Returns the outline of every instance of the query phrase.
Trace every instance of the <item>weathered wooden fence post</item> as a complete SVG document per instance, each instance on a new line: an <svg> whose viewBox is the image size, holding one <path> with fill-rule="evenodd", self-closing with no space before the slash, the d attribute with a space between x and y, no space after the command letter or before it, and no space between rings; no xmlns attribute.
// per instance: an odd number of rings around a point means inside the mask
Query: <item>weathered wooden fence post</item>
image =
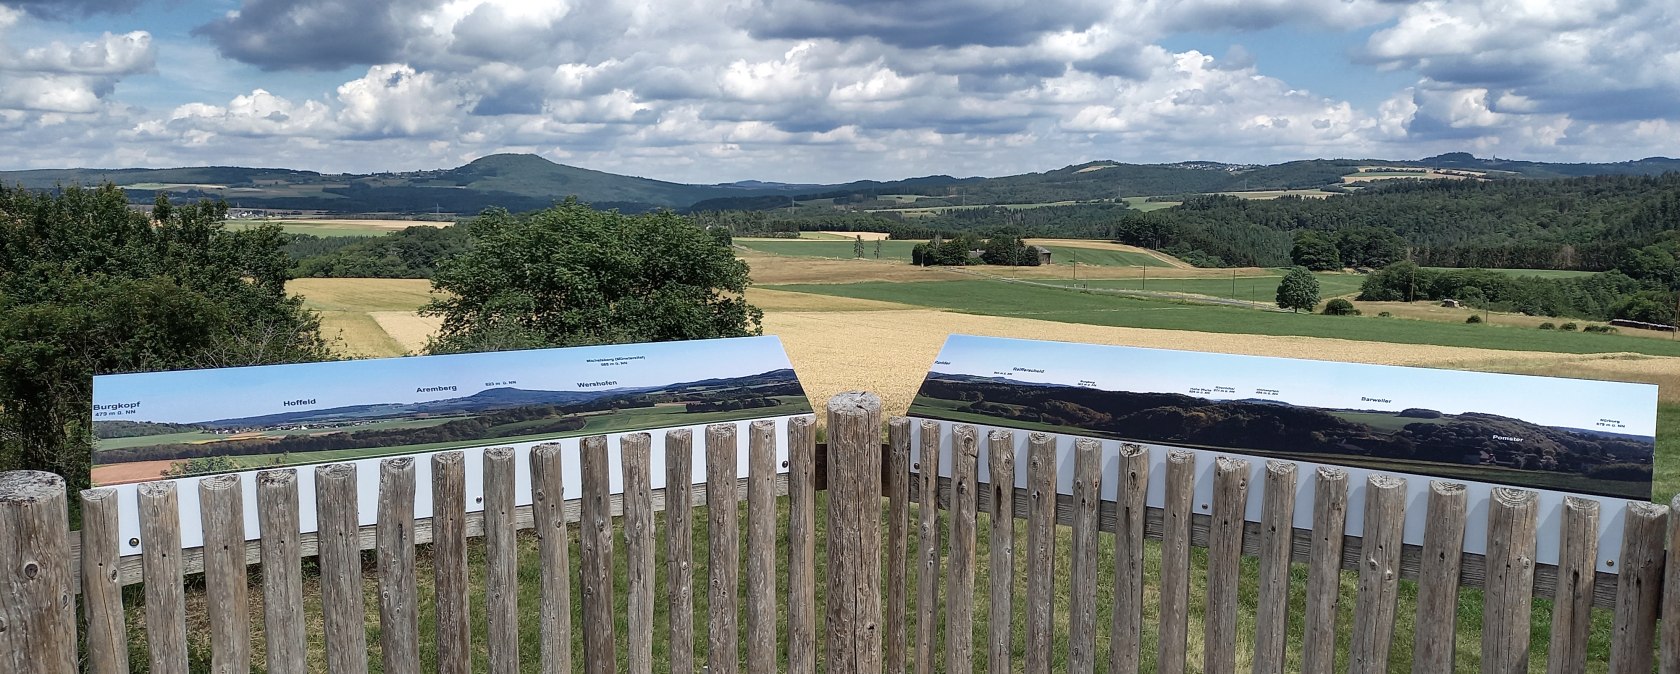
<svg viewBox="0 0 1680 674"><path fill-rule="evenodd" d="M185 621L185 603L178 498L176 484L171 481L146 482L137 488L136 496L139 506L145 600L145 620L151 671L163 673L186 672L188 667Z"/></svg>
<svg viewBox="0 0 1680 674"><path fill-rule="evenodd" d="M122 587L118 574L120 540L119 536L117 491L112 489L91 489L80 492L83 525L81 544L81 579L87 626L86 636L88 653L86 670L92 674L125 674L129 671L128 654L128 638L122 599Z"/></svg>
<svg viewBox="0 0 1680 674"><path fill-rule="evenodd" d="M693 619L692 486L692 430L678 429L665 433L664 447L667 475L665 491L667 546L667 570L666 574L669 630L668 641L668 666L672 672L693 672Z"/></svg>
<svg viewBox="0 0 1680 674"><path fill-rule="evenodd" d="M511 446L486 449L483 454L484 506L482 511L485 542L485 598L487 619L486 646L490 672L497 674L513 674L519 671L517 548L514 514L515 502L515 459Z"/></svg>
<svg viewBox="0 0 1680 674"><path fill-rule="evenodd" d="M383 672L417 671L420 667L419 652L418 592L415 565L414 511L416 490L414 457L396 457L382 460L380 466L376 539L382 658Z"/></svg>
<svg viewBox="0 0 1680 674"><path fill-rule="evenodd" d="M818 646L816 626L815 579L815 441L816 425L814 416L799 416L788 421L789 483L789 587L787 627L789 674L815 674ZM673 662L672 671L678 671Z"/></svg>
<svg viewBox="0 0 1680 674"><path fill-rule="evenodd" d="M471 670L471 633L465 512L465 466L463 453L457 450L437 453L432 456L433 532L434 582L436 589L435 610L438 671L442 674L468 674Z"/></svg>
<svg viewBox="0 0 1680 674"><path fill-rule="evenodd" d="M1209 533L1207 565L1207 610L1204 620L1205 640L1203 670L1208 674L1236 674L1237 616L1239 605L1240 564L1251 468L1247 461L1222 456L1216 458L1212 516Z"/></svg>
<svg viewBox="0 0 1680 674"><path fill-rule="evenodd" d="M991 496L990 567L989 674L1010 674L1013 655L1013 608L1015 592L1015 520L1014 511L1015 489L1015 449L1012 432L1005 430L991 430L988 435L987 464L989 468Z"/></svg>
<svg viewBox="0 0 1680 674"><path fill-rule="evenodd" d="M747 672L773 673L776 669L777 616L775 571L777 502L774 488L777 440L774 421L758 420L749 425L748 443L749 461L746 579L746 620Z"/></svg>
<svg viewBox="0 0 1680 674"><path fill-rule="evenodd" d="M1302 672L1330 672L1334 667L1337 627L1337 606L1340 590L1340 576L1348 498L1347 472L1333 466L1322 466L1316 471L1313 506L1314 511L1306 604L1304 610L1304 630L1302 648Z"/></svg>
<svg viewBox="0 0 1680 674"><path fill-rule="evenodd" d="M1286 664L1290 566L1293 540L1293 523L1297 483L1297 465L1292 462L1273 460L1266 462L1261 519L1262 528L1259 556L1259 588L1255 622L1257 626L1254 650L1254 674L1282 674Z"/></svg>
<svg viewBox="0 0 1680 674"><path fill-rule="evenodd" d="M1142 641L1145 564L1146 503L1145 498L1149 482L1150 451L1137 444L1121 443L1116 475L1115 562L1115 582L1110 665L1110 674L1136 674L1140 669L1143 645Z"/></svg>
<svg viewBox="0 0 1680 674"><path fill-rule="evenodd" d="M707 670L710 674L735 674L740 667L737 601L739 580L738 477L738 426L733 423L710 424L706 429L705 447L706 455L709 574L708 605L719 609L709 611L708 629Z"/></svg>
<svg viewBox="0 0 1680 674"><path fill-rule="evenodd" d="M1459 593L1459 579L1467 512L1467 495L1464 485L1438 480L1431 482L1426 514L1425 536L1420 567L1416 612L1413 671L1417 673L1454 671L1456 614Z"/></svg>
<svg viewBox="0 0 1680 674"><path fill-rule="evenodd" d="M874 393L846 392L835 395L828 401L829 457L827 466L829 490L828 563L829 580L827 597L828 671L832 674L879 674L882 670L881 636L882 604L880 583L881 455L881 401Z"/></svg>
<svg viewBox="0 0 1680 674"><path fill-rule="evenodd" d="M1652 671L1658 619L1660 612L1665 535L1670 514L1667 505L1631 501L1627 506L1619 564L1618 592L1612 627L1609 671L1613 674Z"/></svg>
<svg viewBox="0 0 1680 674"><path fill-rule="evenodd" d="M356 463L339 463L317 466L315 472L317 526L324 634L326 645L326 669L333 674L365 674L368 670L368 651L365 627L366 615L359 540L357 474Z"/></svg>
<svg viewBox="0 0 1680 674"><path fill-rule="evenodd" d="M1349 649L1349 671L1353 674L1385 674L1387 668L1398 596L1406 488L1406 480L1396 476L1373 474L1368 477L1365 493L1363 533L1360 555L1359 577L1355 600L1352 637ZM1532 523L1528 546L1532 551Z"/></svg>
<svg viewBox="0 0 1680 674"><path fill-rule="evenodd" d="M1551 640L1548 650L1547 671L1556 674L1582 674L1586 671L1587 647L1591 626L1591 614L1597 562L1600 504L1595 500L1573 496L1565 498L1561 528L1559 562L1553 606Z"/></svg>
<svg viewBox="0 0 1680 674"><path fill-rule="evenodd" d="M953 428L951 511L948 545L950 551L947 596L948 613L946 622L947 672L951 674L970 674L973 665L972 632L976 537L978 436L974 426L962 424Z"/></svg>
<svg viewBox="0 0 1680 674"><path fill-rule="evenodd" d="M264 597L264 633L268 671L278 674L300 674L306 671L306 642L305 617L300 609L303 605L298 481L296 469L265 470L257 474L257 503L261 538L260 544Z"/></svg>
<svg viewBox="0 0 1680 674"><path fill-rule="evenodd" d="M617 670L613 597L613 544L608 443L606 436L585 437L580 444L580 465L582 496L580 523L580 579L583 628L583 657L585 674L614 674Z"/></svg>
<svg viewBox="0 0 1680 674"><path fill-rule="evenodd" d="M931 674L935 669L938 646L939 601L938 582L940 571L941 547L938 534L938 476L942 427L937 421L924 420L919 427L919 464L915 468L918 472L918 541L919 545L917 582L918 588L916 638L914 660L916 674ZM830 464L833 456L831 443Z"/></svg>
<svg viewBox="0 0 1680 674"><path fill-rule="evenodd" d="M1057 442L1056 437L1045 433L1032 433L1028 441L1027 494L1028 500L1026 563L1026 617L1024 672L1028 674L1048 674L1052 671L1054 619L1054 577L1057 488Z"/></svg>
<svg viewBox="0 0 1680 674"><path fill-rule="evenodd" d="M636 674L653 672L652 646L654 641L654 546L655 538L651 484L651 435L647 433L631 433L621 437L619 445L623 495L623 520L622 529L625 539L627 594L627 671Z"/></svg>
<svg viewBox="0 0 1680 674"><path fill-rule="evenodd" d="M911 434L910 419L903 417L894 417L889 420L889 450L887 488L889 502L887 532L888 560L888 578L886 618L885 671L889 674L902 674L907 671L908 568L908 529Z"/></svg>
<svg viewBox="0 0 1680 674"><path fill-rule="evenodd" d="M571 674L571 593L568 526L566 521L561 446L557 443L544 443L532 449L530 463L534 523L539 541L539 567L541 571L539 609L540 653L540 671L546 674Z"/></svg>
<svg viewBox="0 0 1680 674"><path fill-rule="evenodd" d="M74 575L68 541L68 518L66 484L60 476L38 471L0 472L0 659L9 666L6 671L21 674L75 672L77 656L72 580Z"/></svg>
<svg viewBox="0 0 1680 674"><path fill-rule="evenodd" d="M1189 573L1191 538L1191 516L1193 511L1195 454L1182 450L1170 450L1166 464L1166 485L1162 524L1163 532L1161 559L1159 610L1160 622L1158 643L1157 671L1167 674L1183 674L1186 670L1188 630Z"/></svg>
<svg viewBox="0 0 1680 674"><path fill-rule="evenodd" d="M1523 672L1528 669L1538 502L1536 492L1500 487L1494 489L1490 499L1482 642L1482 671L1489 673Z"/></svg>
<svg viewBox="0 0 1680 674"><path fill-rule="evenodd" d="M207 612L210 623L212 647L212 671L245 674L251 670L250 621L244 524L244 499L241 476L234 474L223 474L204 478L199 481Z"/></svg>
<svg viewBox="0 0 1680 674"><path fill-rule="evenodd" d="M1078 674L1094 672L1096 659L1096 600L1098 549L1098 518L1101 500L1101 468L1102 452L1100 443L1093 439L1081 438L1075 441L1075 475L1072 489L1073 503L1072 524L1073 534L1070 564L1069 639L1068 671Z"/></svg>

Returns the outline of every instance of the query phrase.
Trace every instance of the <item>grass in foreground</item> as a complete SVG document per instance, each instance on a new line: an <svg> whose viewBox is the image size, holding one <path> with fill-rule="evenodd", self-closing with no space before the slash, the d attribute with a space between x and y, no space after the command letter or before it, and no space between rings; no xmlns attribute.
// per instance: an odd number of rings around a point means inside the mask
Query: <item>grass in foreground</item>
<svg viewBox="0 0 1680 674"><path fill-rule="evenodd" d="M1626 352L1680 357L1680 343L1626 336L1547 331L1490 325L1462 325L1381 318L1373 316L1345 317L1258 311L1252 309L1081 293L1076 291L987 280L966 280L934 283L903 283L801 284L766 286L771 289L892 302L984 315L1013 316L1083 324L1241 334L1311 336L1375 342L1567 353L1603 353Z"/></svg>

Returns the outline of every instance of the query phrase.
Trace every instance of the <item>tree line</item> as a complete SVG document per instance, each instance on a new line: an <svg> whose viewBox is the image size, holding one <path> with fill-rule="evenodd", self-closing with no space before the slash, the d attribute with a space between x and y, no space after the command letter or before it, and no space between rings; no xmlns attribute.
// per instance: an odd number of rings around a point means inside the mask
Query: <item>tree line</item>
<svg viewBox="0 0 1680 674"><path fill-rule="evenodd" d="M87 486L93 442L92 377L101 374L317 361L337 358L319 334L319 318L284 288L313 254L338 256L336 260L315 262L324 275L380 269L391 275L429 276L446 297L428 310L443 317L446 330L429 349L436 352L758 335L758 310L740 298L747 282L746 266L732 256L727 241L673 214L630 215L598 211L572 201L521 216L494 209L460 227L408 229L386 237L332 243L285 233L273 223L233 231L224 226L228 206L220 202L175 203L160 194L149 213L131 207L123 190L107 185L38 190L0 186L0 470L29 469L58 473L75 489Z"/></svg>

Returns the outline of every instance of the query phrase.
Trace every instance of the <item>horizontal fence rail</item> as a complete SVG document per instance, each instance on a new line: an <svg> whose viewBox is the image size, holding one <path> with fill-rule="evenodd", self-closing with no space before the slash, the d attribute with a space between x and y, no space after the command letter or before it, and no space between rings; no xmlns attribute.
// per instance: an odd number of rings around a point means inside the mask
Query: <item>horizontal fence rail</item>
<svg viewBox="0 0 1680 674"><path fill-rule="evenodd" d="M827 406L828 445L817 445L815 417L794 417L781 439L773 422L713 425L699 438L688 431L587 437L579 444L581 493L568 495L557 445L529 449L531 506L520 506L513 449L486 450L482 511L470 512L460 452L431 455L431 485L416 484L414 458L386 458L370 476L348 463L261 472L248 505L237 474L197 482L205 546L182 550L175 483L152 482L138 489L144 552L120 557L115 502L108 489L82 492L83 531L69 532L64 480L41 472L0 473L0 672L126 671L130 652L123 586L144 582L147 658L153 672L188 670L186 575L201 573L212 670L243 672L254 664L249 593L260 583L263 662L272 673L308 671L302 559L318 557L325 668L333 672L366 672L374 656L387 672L419 669L423 642L443 672L468 672L480 648L492 672L522 672L519 617L535 612L541 647L525 654L543 672L652 672L657 641L670 671L748 672L960 672L1095 672L1187 672L1285 672L1294 656L1304 671L1332 671L1338 635L1347 635L1350 672L1387 672L1402 579L1416 582L1413 672L1453 670L1460 588L1482 590L1482 671L1527 671L1535 598L1552 601L1547 672L1584 672L1593 609L1611 612L1610 672L1680 672L1680 523L1667 505L1635 504L1628 512L1614 575L1595 572L1599 502L1571 497L1560 523L1558 565L1536 565L1535 493L1500 487L1486 509L1491 540L1485 555L1462 553L1468 507L1462 487L1431 481L1423 545L1403 545L1405 479L1374 474L1356 503L1346 473L1327 467L1303 475L1288 461L1267 461L1259 472L1235 456L1214 458L1212 501L1199 513L1193 502L1196 454L1172 450L1165 457L1164 508L1146 507L1152 449L1072 438L1073 461L1058 466L1056 436L893 418L883 428L879 398L859 393L837 395ZM540 579L534 605L521 604L518 531L534 528ZM434 632L422 635L415 545L431 543ZM1238 623L1244 557L1257 558L1259 599L1251 628ZM1291 568L1305 566L1304 634L1289 641ZM319 531L299 533L298 483L313 480ZM357 481L377 482L378 522L357 526ZM363 604L364 550L375 550L370 578L379 630L371 640ZM1298 485L1311 500L1313 529L1292 526ZM1190 596L1193 559L1205 559L1206 596ZM1192 607L1206 606L1199 648L1190 648ZM417 491L429 489L435 517L414 518ZM914 461L913 446L940 447L951 446L944 477L937 451ZM1364 536L1343 535L1350 507L1364 515ZM470 606L473 568L484 574L482 607ZM262 536L245 541L245 508L254 508ZM484 537L481 568L469 564L468 538ZM1160 609L1153 625L1145 617L1146 588L1153 586ZM1149 541L1159 542L1159 572L1146 572ZM654 490L653 464L663 455L667 487ZM1057 493L1059 470L1072 471L1072 493ZM717 609L695 619L695 592ZM1112 587L1112 606L1098 606L1098 586ZM1239 644L1251 645L1252 663L1239 661ZM777 464L776 446L785 440L788 461ZM1014 438L1028 437L1018 466ZM704 521L705 541L691 534Z"/></svg>

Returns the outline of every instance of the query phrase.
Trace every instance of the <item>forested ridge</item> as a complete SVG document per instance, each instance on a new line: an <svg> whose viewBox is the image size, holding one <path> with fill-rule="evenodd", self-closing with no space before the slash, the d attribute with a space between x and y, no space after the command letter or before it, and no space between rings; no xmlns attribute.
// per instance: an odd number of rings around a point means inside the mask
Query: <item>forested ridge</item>
<svg viewBox="0 0 1680 674"><path fill-rule="evenodd" d="M1412 260L1424 266L1605 270L1613 268L1626 248L1647 246L1680 224L1680 173L1658 176L1606 176L1552 180L1508 180L1484 182L1451 180L1402 180L1363 189L1358 193L1322 199L1287 197L1271 200L1247 200L1216 196L1199 197L1177 207L1134 216L1182 237L1193 238L1200 233L1222 232L1221 239L1242 233L1266 241L1265 231L1281 234L1259 252L1276 257L1255 260L1262 265L1284 264L1292 233L1305 230L1331 233L1370 226L1395 232L1408 246Z"/></svg>

